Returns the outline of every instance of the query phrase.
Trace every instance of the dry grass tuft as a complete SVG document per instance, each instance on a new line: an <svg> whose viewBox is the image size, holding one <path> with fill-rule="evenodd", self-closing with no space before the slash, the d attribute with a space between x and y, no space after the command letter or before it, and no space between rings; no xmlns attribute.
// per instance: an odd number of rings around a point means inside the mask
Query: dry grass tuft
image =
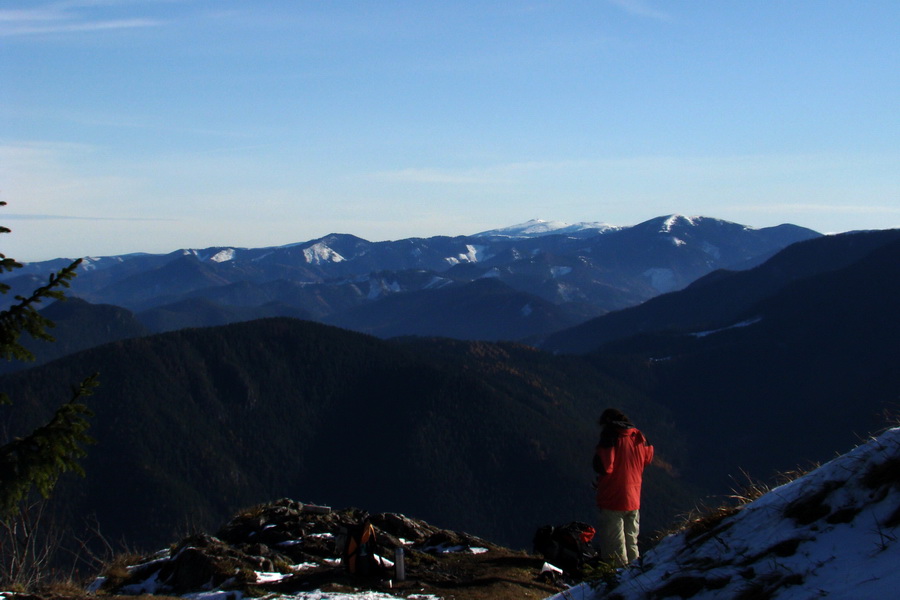
<svg viewBox="0 0 900 600"><path fill-rule="evenodd" d="M143 559L142 555L130 553L124 553L115 556L101 569L101 576L106 578L107 582L104 587L111 588L120 586L129 578L130 574L129 567L138 563Z"/></svg>
<svg viewBox="0 0 900 600"><path fill-rule="evenodd" d="M770 487L762 482L751 478L746 472L742 472L746 482L732 489L732 494L725 497L726 502L716 505L701 505L690 512L671 530L663 533L660 537L670 534L684 532L688 541L695 540L699 537L718 529L724 520L738 512L745 505L760 497L769 491Z"/></svg>
<svg viewBox="0 0 900 600"><path fill-rule="evenodd" d="M722 505L714 507L701 507L692 512L687 515L677 530L684 532L688 541L695 540L701 536L718 529L723 521L740 510L740 506L730 505Z"/></svg>

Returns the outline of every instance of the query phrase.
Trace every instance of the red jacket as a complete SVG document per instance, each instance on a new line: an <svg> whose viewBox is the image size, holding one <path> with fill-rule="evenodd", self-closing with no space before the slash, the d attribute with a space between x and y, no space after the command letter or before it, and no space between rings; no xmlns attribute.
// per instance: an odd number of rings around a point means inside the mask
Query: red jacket
<svg viewBox="0 0 900 600"><path fill-rule="evenodd" d="M651 462L654 452L653 446L649 445L641 432L634 427L622 428L613 427L603 433L596 449L594 460L594 468L599 474L596 491L597 506L601 509L623 511L631 511L640 509L640 497L643 469Z"/></svg>

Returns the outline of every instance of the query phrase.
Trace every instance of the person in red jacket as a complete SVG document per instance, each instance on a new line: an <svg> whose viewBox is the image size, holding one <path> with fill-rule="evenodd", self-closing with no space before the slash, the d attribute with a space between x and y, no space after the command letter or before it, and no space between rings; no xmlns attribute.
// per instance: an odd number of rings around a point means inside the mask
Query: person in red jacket
<svg viewBox="0 0 900 600"><path fill-rule="evenodd" d="M594 455L593 466L598 475L596 483L596 500L599 511L599 525L598 530L601 555L606 562L623 566L636 560L639 556L637 541L639 529L639 512L643 470L652 460L654 451L641 432L633 426L627 416L618 409L608 408L602 414L598 423L602 426L601 436Z"/></svg>

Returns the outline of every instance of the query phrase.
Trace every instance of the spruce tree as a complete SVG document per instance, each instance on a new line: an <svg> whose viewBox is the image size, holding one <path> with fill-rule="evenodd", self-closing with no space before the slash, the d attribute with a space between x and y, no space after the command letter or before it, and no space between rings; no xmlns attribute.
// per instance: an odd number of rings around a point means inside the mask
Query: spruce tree
<svg viewBox="0 0 900 600"><path fill-rule="evenodd" d="M49 421L23 437L17 437L0 446L0 519L6 520L16 515L22 502L35 490L45 498L50 495L60 475L66 472L85 473L77 460L86 455L85 446L94 442L87 433L91 412L82 401L98 383L96 373L74 388L70 398L59 407ZM47 284L36 289L28 296L16 295L11 306L0 312L0 353L7 360L33 360L33 356L19 341L24 332L35 339L54 340L47 330L54 324L38 312L37 305L46 300L61 300L80 263L80 259L50 276ZM0 253L0 274L23 267L20 263ZM13 404L7 394L0 392L0 404L8 405ZM10 286L0 281L0 294L10 293ZM8 228L0 226L0 233L10 233Z"/></svg>

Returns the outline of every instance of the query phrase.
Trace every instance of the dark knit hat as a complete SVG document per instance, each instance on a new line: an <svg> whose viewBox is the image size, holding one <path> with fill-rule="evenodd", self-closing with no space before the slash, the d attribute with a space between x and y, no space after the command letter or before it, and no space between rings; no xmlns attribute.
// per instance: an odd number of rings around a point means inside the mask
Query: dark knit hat
<svg viewBox="0 0 900 600"><path fill-rule="evenodd" d="M601 415L598 421L598 425L603 425L625 423L630 423L629 419L621 410L613 408L607 408Z"/></svg>

